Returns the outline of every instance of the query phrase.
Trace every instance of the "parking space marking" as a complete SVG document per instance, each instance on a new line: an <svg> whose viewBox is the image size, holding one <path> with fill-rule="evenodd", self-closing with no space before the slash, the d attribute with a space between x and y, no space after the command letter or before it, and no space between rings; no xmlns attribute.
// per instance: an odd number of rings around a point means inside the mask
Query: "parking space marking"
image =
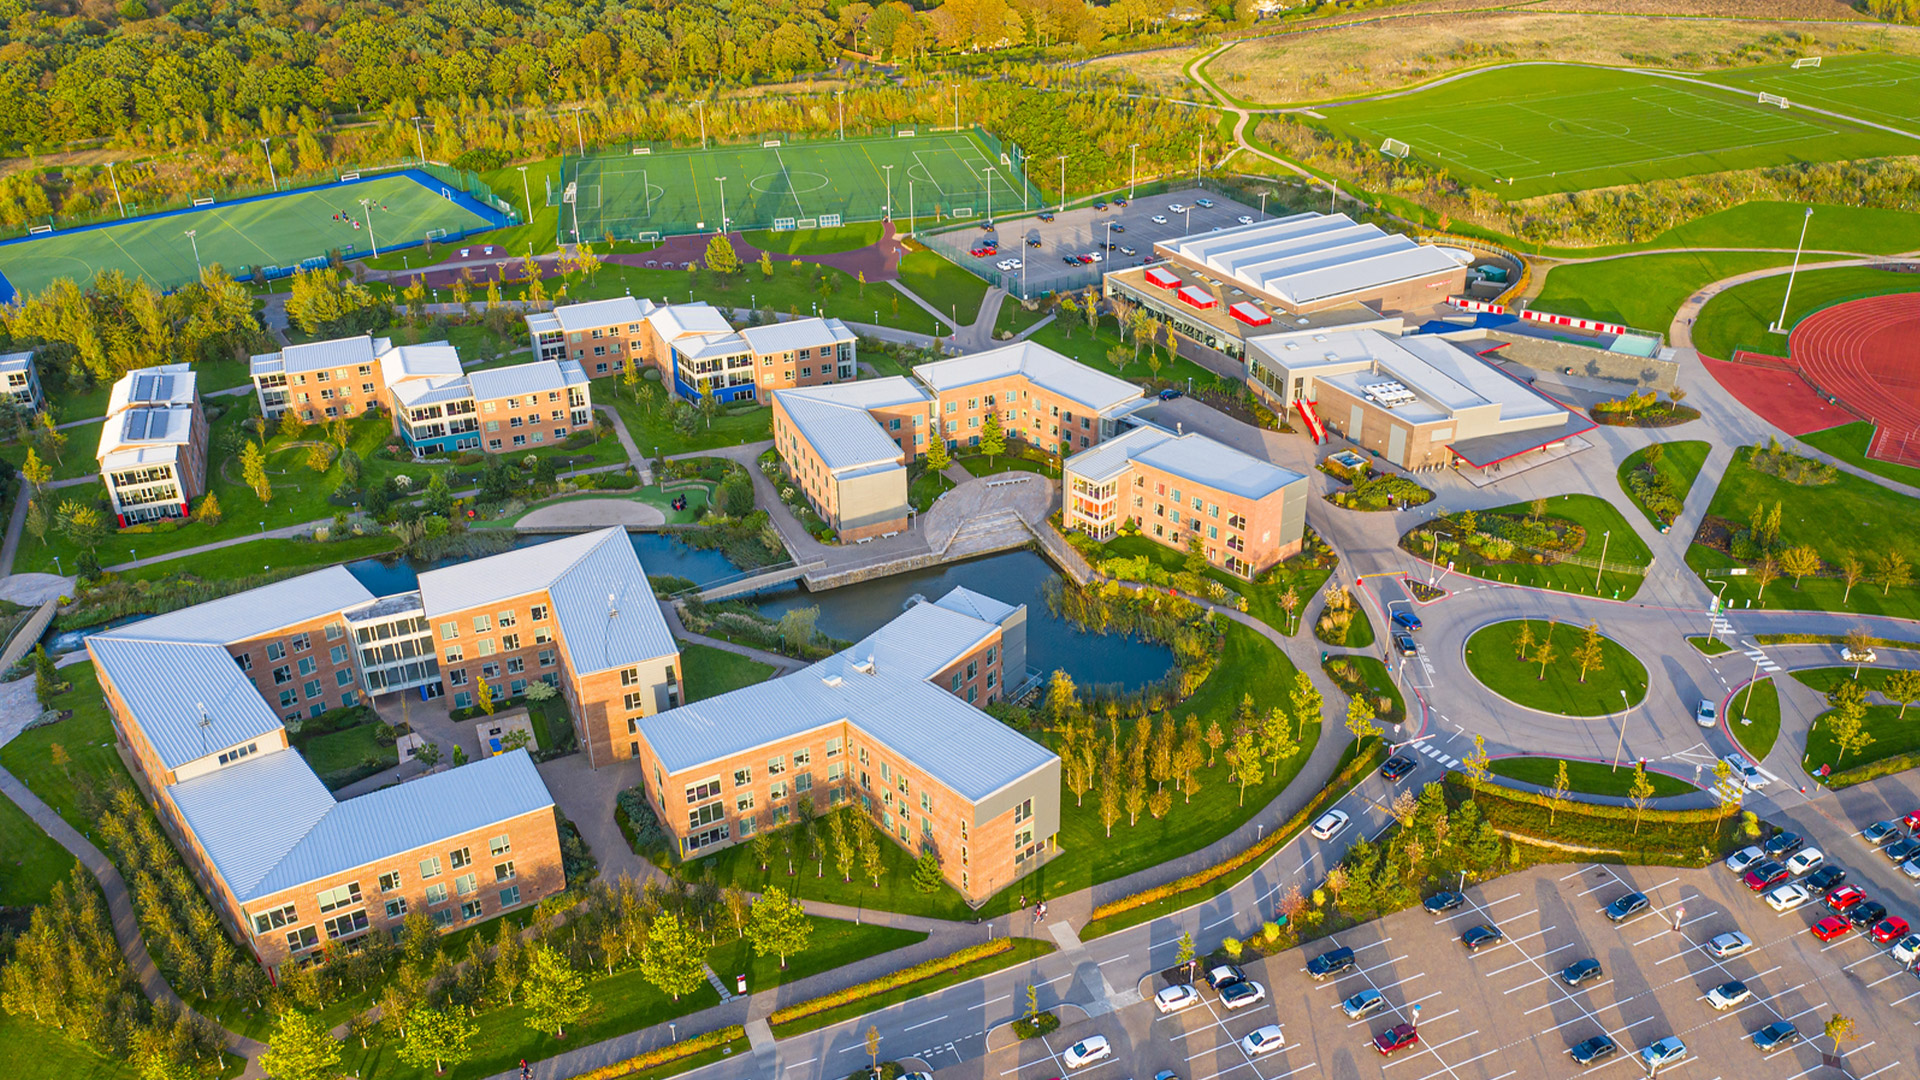
<svg viewBox="0 0 1920 1080"><path fill-rule="evenodd" d="M1873 959L1884 957L1885 954L1875 951L1867 955L1844 966L1842 970L1850 971L1854 967Z"/></svg>
<svg viewBox="0 0 1920 1080"><path fill-rule="evenodd" d="M1315 989L1336 989L1340 981L1357 975L1364 976L1370 972L1409 959L1406 954L1367 968L1354 970L1335 977L1332 981L1318 983ZM1369 985L1373 985L1370 978ZM1305 971L1305 967L1299 970Z"/></svg>
<svg viewBox="0 0 1920 1080"><path fill-rule="evenodd" d="M1569 942L1541 954L1537 957L1530 957L1493 971L1483 973L1489 977L1532 962L1536 959L1542 959L1546 957L1573 947L1575 943Z"/></svg>
<svg viewBox="0 0 1920 1080"><path fill-rule="evenodd" d="M1437 1051L1464 1039L1477 1035L1480 1031L1475 1030L1448 1040L1443 1043L1430 1045L1423 1042L1421 1053L1433 1053L1438 1058ZM1386 1063L1382 1069L1390 1068L1416 1059L1421 1054L1417 1053L1413 1055ZM1441 1070L1451 1073L1453 1068L1449 1066Z"/></svg>
<svg viewBox="0 0 1920 1080"><path fill-rule="evenodd" d="M1883 982L1890 980L1906 973L1906 969L1899 968L1894 971L1886 975L1867 984L1869 988L1876 986Z"/></svg>
<svg viewBox="0 0 1920 1080"><path fill-rule="evenodd" d="M1858 1080L1871 1080L1871 1078L1889 1070L1900 1064L1898 1060L1872 1072L1855 1079Z"/></svg>
<svg viewBox="0 0 1920 1080"><path fill-rule="evenodd" d="M1286 1073L1279 1074L1271 1079L1273 1080L1282 1080L1304 1070L1315 1067L1318 1062L1311 1062L1291 1070Z"/></svg>
<svg viewBox="0 0 1920 1080"><path fill-rule="evenodd" d="M1470 960L1483 955L1488 955L1508 946L1513 946L1524 955L1524 950L1519 950L1518 945L1522 942L1541 936L1555 929L1555 926L1550 926L1521 937L1504 940L1485 952L1478 952L1470 954Z"/></svg>
<svg viewBox="0 0 1920 1080"><path fill-rule="evenodd" d="M1889 1006L1901 1004L1916 997L1920 997L1920 990L1892 1002L1888 1002ZM1916 1021L1916 1024L1920 1024L1920 1021Z"/></svg>

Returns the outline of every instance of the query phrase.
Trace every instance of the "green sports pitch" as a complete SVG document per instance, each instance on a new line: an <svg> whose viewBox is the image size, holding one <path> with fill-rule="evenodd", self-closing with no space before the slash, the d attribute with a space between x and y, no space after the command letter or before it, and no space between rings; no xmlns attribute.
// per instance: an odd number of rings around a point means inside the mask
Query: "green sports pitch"
<svg viewBox="0 0 1920 1080"><path fill-rule="evenodd" d="M1799 161L1828 161L1914 152L1915 140L1822 115L1758 102L1758 90L1742 92L1706 84L1698 80L1571 65L1529 64L1483 72L1406 94L1322 110L1330 126L1377 148L1389 137L1409 145L1412 156L1513 199L1710 172L1770 166Z"/></svg>
<svg viewBox="0 0 1920 1080"><path fill-rule="evenodd" d="M1755 93L1765 92L1785 97L1791 104L1802 104L1912 131L1920 122L1920 61L1881 55L1822 58L1817 66L1795 69L1785 64L1718 73L1710 76L1714 81Z"/></svg>
<svg viewBox="0 0 1920 1080"><path fill-rule="evenodd" d="M176 287L197 278L195 244L201 265L219 264L236 275L245 267L291 267L337 250L367 253L376 239L381 248L419 242L428 235L456 236L498 226L501 214L491 219L476 210L472 198L427 176L425 183L409 175L385 175L327 187L189 209L100 226L23 238L0 246L0 300L37 293L59 277L86 283L102 270L114 269L147 279L164 288Z"/></svg>
<svg viewBox="0 0 1920 1080"><path fill-rule="evenodd" d="M561 241L615 239L646 239L720 229L723 203L727 228L735 230L827 225L838 215L841 223L883 219L890 192L895 216L985 217L1010 208L1041 205L1038 193L1024 183L1019 160L1002 157L972 135L949 133L802 142L769 142L764 145L606 153L568 161L562 186Z"/></svg>

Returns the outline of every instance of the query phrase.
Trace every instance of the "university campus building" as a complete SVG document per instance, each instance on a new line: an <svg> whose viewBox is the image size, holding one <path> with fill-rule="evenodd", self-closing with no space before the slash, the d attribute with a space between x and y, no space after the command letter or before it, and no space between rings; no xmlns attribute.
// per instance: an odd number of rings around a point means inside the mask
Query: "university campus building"
<svg viewBox="0 0 1920 1080"><path fill-rule="evenodd" d="M18 407L37 412L44 406L44 399L34 360L36 354L31 350L0 354L0 391Z"/></svg>
<svg viewBox="0 0 1920 1080"><path fill-rule="evenodd" d="M120 527L166 518L186 518L189 513L191 500L205 493L208 424L197 393L197 376L186 362L129 371L113 384L96 456L110 505Z"/></svg>
<svg viewBox="0 0 1920 1080"><path fill-rule="evenodd" d="M1439 335L1396 336L1373 330L1276 333L1248 340L1249 384L1266 406L1281 414L1299 408L1312 427L1318 423L1403 469L1416 470L1460 463L1484 469L1532 452L1557 448L1595 425L1586 417Z"/></svg>
<svg viewBox="0 0 1920 1080"><path fill-rule="evenodd" d="M416 456L475 451L506 453L563 441L576 432L593 430L594 421L588 377L576 361L551 359L466 373L455 348L444 341L395 347L390 339L361 336L293 346L251 358L251 372L263 414L271 418L294 408L307 422L324 422L386 409L392 418L392 429Z"/></svg>
<svg viewBox="0 0 1920 1080"><path fill-rule="evenodd" d="M1004 694L1006 674L1024 675L1026 610L959 587L937 601L917 603L857 644L798 672L640 719L634 745L648 796L683 857L742 841L792 821L801 802L826 811L855 801L892 840L916 855L928 847L938 853L945 878L970 901L980 902L1045 861L1055 850L1060 818L1059 757L981 711Z"/></svg>
<svg viewBox="0 0 1920 1080"><path fill-rule="evenodd" d="M1465 288L1467 263L1448 249L1428 246L1339 214L1304 213L1155 243L1155 263L1110 272L1104 276L1103 294L1139 305L1187 341L1236 359L1243 357L1247 338L1282 329L1401 328L1400 313L1425 313Z"/></svg>
<svg viewBox="0 0 1920 1080"><path fill-rule="evenodd" d="M858 377L856 336L837 318L805 318L736 330L723 313L706 302L666 305L631 296L564 306L525 317L538 356L544 359L571 359L597 377L622 373L628 361L649 365L658 371L664 384L685 399L696 399L704 386L723 402L766 401L774 390L793 386L819 386L851 381Z"/></svg>
<svg viewBox="0 0 1920 1080"><path fill-rule="evenodd" d="M427 699L450 687L455 706L471 705L480 678L516 697L536 678L559 688L593 767L630 756L639 719L680 705L679 654L624 530L607 529L424 573L418 591L377 598L342 567L330 568L94 635L87 641L119 740L141 783L229 926L270 970L379 929L395 930L410 911L426 911L443 929L469 925L560 891L564 887L553 801L526 751L513 751L339 802L287 741L289 726L377 695L412 691Z"/></svg>
<svg viewBox="0 0 1920 1080"><path fill-rule="evenodd" d="M1199 433L1178 434L1143 425L1066 459L1064 467L1064 524L1103 541L1111 538L1130 520L1145 537L1182 552L1197 538L1210 564L1247 579L1302 550L1309 482L1305 476L1258 459Z"/></svg>

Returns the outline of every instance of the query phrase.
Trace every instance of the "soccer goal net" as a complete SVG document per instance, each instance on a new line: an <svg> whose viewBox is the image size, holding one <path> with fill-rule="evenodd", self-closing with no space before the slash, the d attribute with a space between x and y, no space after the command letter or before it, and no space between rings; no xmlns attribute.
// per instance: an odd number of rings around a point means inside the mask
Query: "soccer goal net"
<svg viewBox="0 0 1920 1080"><path fill-rule="evenodd" d="M1759 102L1764 105L1774 105L1786 110L1789 106L1789 101L1784 97L1779 95L1768 93L1759 93L1758 98Z"/></svg>
<svg viewBox="0 0 1920 1080"><path fill-rule="evenodd" d="M1792 69L1797 70L1811 68L1819 68L1821 65L1821 56L1796 58L1792 63Z"/></svg>
<svg viewBox="0 0 1920 1080"><path fill-rule="evenodd" d="M1382 154L1396 159L1405 159L1410 153L1410 146L1403 141L1392 138L1386 138L1379 149Z"/></svg>

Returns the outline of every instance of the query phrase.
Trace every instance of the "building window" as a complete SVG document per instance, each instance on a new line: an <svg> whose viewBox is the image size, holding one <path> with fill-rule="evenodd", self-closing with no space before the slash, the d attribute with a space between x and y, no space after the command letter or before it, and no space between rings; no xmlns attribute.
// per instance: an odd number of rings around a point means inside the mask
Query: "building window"
<svg viewBox="0 0 1920 1080"><path fill-rule="evenodd" d="M472 617L473 628L476 633L485 633L490 631L492 627L491 622L491 616L486 614L481 614Z"/></svg>
<svg viewBox="0 0 1920 1080"><path fill-rule="evenodd" d="M429 879L438 876L442 871L441 860L436 855L419 861L418 867L420 878Z"/></svg>
<svg viewBox="0 0 1920 1080"><path fill-rule="evenodd" d="M336 645L330 649L329 656L330 661L335 665L342 665L346 663L348 658L348 651L346 645Z"/></svg>
<svg viewBox="0 0 1920 1080"><path fill-rule="evenodd" d="M272 669L272 675L276 685L280 685L293 681L292 666L282 665Z"/></svg>
<svg viewBox="0 0 1920 1080"><path fill-rule="evenodd" d="M504 909L516 906L520 903L520 891L518 885L501 890L498 895L500 907Z"/></svg>
<svg viewBox="0 0 1920 1080"><path fill-rule="evenodd" d="M783 774L787 768L785 755L776 755L768 760L767 769L768 776L775 776Z"/></svg>
<svg viewBox="0 0 1920 1080"><path fill-rule="evenodd" d="M259 935L264 935L272 930L290 925L296 921L296 905L288 904L280 908L254 916L255 932Z"/></svg>
<svg viewBox="0 0 1920 1080"><path fill-rule="evenodd" d="M805 768L811 764L811 750L807 748L803 748L795 751L792 755L792 763L795 769Z"/></svg>
<svg viewBox="0 0 1920 1080"><path fill-rule="evenodd" d="M843 778L844 774L844 764L837 762L829 763L828 774L828 780L830 784L837 782Z"/></svg>
<svg viewBox="0 0 1920 1080"><path fill-rule="evenodd" d="M454 912L450 909L445 909L430 912L433 923L438 928L443 930L451 927L455 921Z"/></svg>
<svg viewBox="0 0 1920 1080"><path fill-rule="evenodd" d="M478 881L477 874L467 873L455 879L455 889L459 896L470 896L477 890Z"/></svg>
<svg viewBox="0 0 1920 1080"><path fill-rule="evenodd" d="M285 647L281 642L269 642L266 647L266 655L269 661L276 661L285 657L286 653Z"/></svg>
<svg viewBox="0 0 1920 1080"><path fill-rule="evenodd" d="M789 789L786 781L778 781L771 784L769 788L769 796L770 802L777 802L788 797Z"/></svg>
<svg viewBox="0 0 1920 1080"><path fill-rule="evenodd" d="M379 877L379 888L382 893L392 893L400 890L403 884L403 878L401 873L397 871L382 873Z"/></svg>
<svg viewBox="0 0 1920 1080"><path fill-rule="evenodd" d="M510 853L512 849L509 836L504 834L493 838L489 841L489 848L491 856L498 857Z"/></svg>
<svg viewBox="0 0 1920 1080"><path fill-rule="evenodd" d="M733 779L735 787L743 787L752 783L752 774L750 766L734 770Z"/></svg>
<svg viewBox="0 0 1920 1080"><path fill-rule="evenodd" d="M839 756L842 752L842 739L838 737L828 740L826 747L826 757L831 758Z"/></svg>
<svg viewBox="0 0 1920 1080"><path fill-rule="evenodd" d="M319 940L315 927L309 926L287 933L286 938L289 950L296 953L315 947Z"/></svg>
<svg viewBox="0 0 1920 1080"><path fill-rule="evenodd" d="M401 919L406 915L408 908L407 900L403 897L385 901L384 909L386 917L390 920Z"/></svg>
<svg viewBox="0 0 1920 1080"><path fill-rule="evenodd" d="M251 743L222 753L218 756L218 764L223 765L237 761L256 752L258 743Z"/></svg>
<svg viewBox="0 0 1920 1080"><path fill-rule="evenodd" d="M455 622L449 621L441 624L440 632L443 640L453 640L459 638L460 634L459 625Z"/></svg>
<svg viewBox="0 0 1920 1080"><path fill-rule="evenodd" d="M310 634L302 633L292 638L292 649L296 652L304 652L311 648Z"/></svg>
<svg viewBox="0 0 1920 1080"><path fill-rule="evenodd" d="M320 913L325 913L361 902L361 892L358 882L352 882L320 893L316 896Z"/></svg>
<svg viewBox="0 0 1920 1080"><path fill-rule="evenodd" d="M308 699L312 699L320 696L323 693L321 681L317 679L307 681L303 685L304 696Z"/></svg>
<svg viewBox="0 0 1920 1080"><path fill-rule="evenodd" d="M932 806L931 797L929 792L923 791L921 795L921 805L923 813L932 814Z"/></svg>
<svg viewBox="0 0 1920 1080"><path fill-rule="evenodd" d="M463 847L449 853L449 864L452 869L461 869L471 865L470 848Z"/></svg>
<svg viewBox="0 0 1920 1080"><path fill-rule="evenodd" d="M686 801L689 805L717 797L721 794L721 786L720 777L715 776L697 783L688 785L685 790Z"/></svg>
<svg viewBox="0 0 1920 1080"><path fill-rule="evenodd" d="M429 884L425 891L425 897L428 904L433 906L445 903L448 898L447 886L443 883Z"/></svg>
<svg viewBox="0 0 1920 1080"><path fill-rule="evenodd" d="M621 686L627 686L640 685L640 670L636 667L622 669L621 674Z"/></svg>
<svg viewBox="0 0 1920 1080"><path fill-rule="evenodd" d="M483 907L481 901L477 900L463 902L461 906L461 918L466 919L475 919L483 916Z"/></svg>
<svg viewBox="0 0 1920 1080"><path fill-rule="evenodd" d="M326 920L323 924L329 939L337 939L366 930L369 924L367 914L363 909Z"/></svg>

